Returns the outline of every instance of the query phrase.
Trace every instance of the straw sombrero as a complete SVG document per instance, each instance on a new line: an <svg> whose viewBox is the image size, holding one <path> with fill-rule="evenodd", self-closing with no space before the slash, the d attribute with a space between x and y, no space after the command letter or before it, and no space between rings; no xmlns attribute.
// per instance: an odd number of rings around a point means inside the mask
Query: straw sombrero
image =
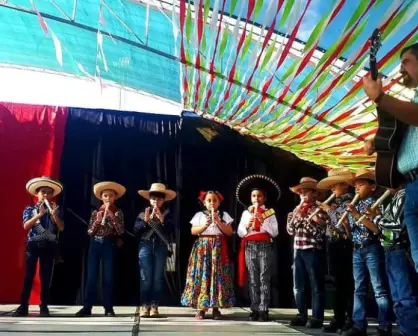
<svg viewBox="0 0 418 336"><path fill-rule="evenodd" d="M175 198L177 194L176 193L175 191L167 189L165 185L161 183L152 183L151 188L148 190L140 190L138 191L139 195L149 200L151 196L149 195L152 193L160 193L165 195L165 201L169 201Z"/></svg>
<svg viewBox="0 0 418 336"><path fill-rule="evenodd" d="M106 181L95 184L93 188L94 192L94 195L99 199L101 199L101 195L103 191L108 190L113 190L116 194L115 200L118 199L123 196L126 191L126 188L120 184L115 182L109 181Z"/></svg>
<svg viewBox="0 0 418 336"><path fill-rule="evenodd" d="M265 191L267 196L265 200L277 202L281 195L281 191L279 185L275 181L268 177L260 174L255 174L247 177L240 181L237 187L236 192L236 197L239 203L246 207L250 200L250 194L253 189L260 189ZM248 200L247 202L244 200Z"/></svg>
<svg viewBox="0 0 418 336"><path fill-rule="evenodd" d="M328 177L325 178L318 182L317 187L319 189L329 189L334 185L338 183L346 183L351 184L353 180L353 175L349 169L345 168L337 168L335 169L331 169L328 173Z"/></svg>
<svg viewBox="0 0 418 336"><path fill-rule="evenodd" d="M354 176L353 183L355 180L362 179L363 179L375 181L375 174L374 170L369 169L365 168L360 168L355 174L355 178Z"/></svg>
<svg viewBox="0 0 418 336"><path fill-rule="evenodd" d="M42 187L48 187L52 189L53 191L53 196L56 196L61 193L63 189L63 185L58 181L46 176L44 176L40 177L34 178L28 181L26 185L26 189L31 195L36 196L36 190Z"/></svg>
<svg viewBox="0 0 418 336"><path fill-rule="evenodd" d="M302 177L299 184L293 187L290 187L290 190L295 193L299 193L301 189L310 189L317 190L317 187L318 181L310 177Z"/></svg>

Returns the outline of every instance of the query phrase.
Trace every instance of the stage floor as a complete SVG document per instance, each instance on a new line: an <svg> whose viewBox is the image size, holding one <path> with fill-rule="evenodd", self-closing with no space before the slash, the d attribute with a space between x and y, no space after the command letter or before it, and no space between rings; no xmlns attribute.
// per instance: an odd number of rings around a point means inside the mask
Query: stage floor
<svg viewBox="0 0 418 336"><path fill-rule="evenodd" d="M115 307L116 317L103 317L103 308L99 307L94 308L92 317L84 318L76 318L74 315L80 307L70 306L50 306L51 318L38 318L39 307L35 306L30 306L30 316L23 318L15 318L11 316L17 305L1 305L0 310L0 335L12 334L21 335L69 335L73 334L96 335L156 335L160 336L165 335L175 336L180 335L214 335L218 336L225 335L325 335L319 330L310 330L306 328L292 328L288 326L289 321L297 312L292 309L271 309L271 321L263 323L246 321L249 312L248 308L234 308L223 310L225 319L221 321L206 319L202 321L195 321L193 317L194 311L188 308L172 307L160 307L162 317L157 319L138 319L135 307ZM372 321L368 332L374 332L376 324ZM327 320L331 317L331 312L327 310L326 315ZM396 327L393 334L398 335Z"/></svg>

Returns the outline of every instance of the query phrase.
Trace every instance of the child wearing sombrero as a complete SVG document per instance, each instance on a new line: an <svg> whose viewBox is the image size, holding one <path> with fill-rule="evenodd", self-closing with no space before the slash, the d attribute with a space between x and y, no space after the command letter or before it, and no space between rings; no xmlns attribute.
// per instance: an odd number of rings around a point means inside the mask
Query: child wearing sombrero
<svg viewBox="0 0 418 336"><path fill-rule="evenodd" d="M161 183L153 183L149 190L139 190L138 194L149 201L149 205L144 211L139 214L135 224L134 230L139 243L139 251L138 255L140 274L140 300L141 306L140 313L140 317L159 317L158 305L164 293L164 271L169 250L168 249L171 240L170 236L173 230L172 216L169 210L165 206L165 202L175 199L176 195L175 191L167 189L165 185Z"/></svg>
<svg viewBox="0 0 418 336"><path fill-rule="evenodd" d="M231 267L228 255L228 250L227 237L232 235L232 225L233 220L227 212L220 210L220 205L223 200L223 195L216 191L202 191L198 197L205 209L195 214L190 222L192 226L191 231L192 235L198 236L194 244L190 255L186 279L186 284L181 299L181 305L196 308L197 310L195 317L198 321L204 319L207 311L212 308L212 318L216 320L223 319L219 308L227 308L231 307L235 304L235 300L232 280Z"/></svg>
<svg viewBox="0 0 418 336"><path fill-rule="evenodd" d="M331 190L334 195L333 201L329 204L321 203L320 208L327 213L330 218L326 233L326 240L328 268L334 280L335 287L334 306L334 315L329 325L324 327L324 331L330 333L334 333L340 330L344 331L352 328L353 295L354 287L352 263L352 252L351 231L347 222L342 225L338 225L338 222L352 200L354 196L350 191L350 185L352 181L353 175L349 169L345 168L330 169L327 177L318 182L317 188L323 190Z"/></svg>
<svg viewBox="0 0 418 336"><path fill-rule="evenodd" d="M262 175L251 175L240 182L236 193L238 201L246 207L251 204L243 213L237 231L238 235L242 238L239 253L239 262L238 281L240 287L244 287L248 272L249 282L249 288L251 304L251 312L249 316L249 320L254 321L268 321L268 311L270 300L270 291L271 271L273 254L272 243L273 238L278 235L278 223L273 209L269 209L264 205L267 200L277 201L280 195L280 190L277 184L271 179Z"/></svg>
<svg viewBox="0 0 418 336"><path fill-rule="evenodd" d="M328 216L323 212L319 212L316 216L311 216L317 209L317 180L310 177L303 177L298 185L289 189L300 196L301 202L293 212L288 215L287 228L288 233L294 237L294 252L293 269L294 291L295 300L298 311L298 315L289 323L293 326L306 326L309 328L321 328L323 324L324 314L325 271L324 266L325 261L324 248L324 238L328 220ZM310 281L312 296L312 317L308 322L308 314L305 288Z"/></svg>
<svg viewBox="0 0 418 336"><path fill-rule="evenodd" d="M378 309L378 335L391 335L391 309L389 302L385 267L384 260L384 252L379 240L380 231L378 226L366 217L360 222L361 216L367 212L369 207L375 203L376 199L375 195L377 187L375 181L374 170L363 168L356 172L353 182L355 187L355 191L359 196L359 202L355 205L348 205L348 209L349 213L348 218L352 232L353 248L353 270L355 286L354 295L353 319L354 325L351 329L345 332L344 335L367 335L366 303L369 281L371 280Z"/></svg>
<svg viewBox="0 0 418 336"><path fill-rule="evenodd" d="M93 211L89 222L88 231L90 238L90 244L88 256L88 271L83 308L75 315L79 317L91 316L96 297L96 289L97 273L101 262L103 262L104 292L103 299L104 302L105 316L115 316L113 305L113 275L114 253L116 238L124 233L124 225L123 212L113 203L118 199L123 196L126 190L125 187L116 182L106 181L95 184L93 188L94 195L104 203L97 210Z"/></svg>
<svg viewBox="0 0 418 336"><path fill-rule="evenodd" d="M62 192L63 187L60 182L49 177L44 176L35 178L27 182L26 189L31 195L37 197L37 203L34 205L28 205L23 212L23 226L27 233L26 263L25 276L20 305L13 315L19 317L28 315L28 303L36 270L38 259L40 263L40 271L41 293L40 316L45 317L49 316L49 310L47 306L49 301L50 284L58 243L58 232L64 230L64 224L60 217L58 207L52 199Z"/></svg>

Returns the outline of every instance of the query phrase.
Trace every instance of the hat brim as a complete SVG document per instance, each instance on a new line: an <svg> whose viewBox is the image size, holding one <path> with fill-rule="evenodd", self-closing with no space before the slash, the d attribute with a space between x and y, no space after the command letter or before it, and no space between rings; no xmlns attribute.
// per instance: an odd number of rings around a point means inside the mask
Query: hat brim
<svg viewBox="0 0 418 336"><path fill-rule="evenodd" d="M303 182L296 186L288 188L293 192L299 194L302 189L305 189L318 190L317 185L319 183L315 182Z"/></svg>
<svg viewBox="0 0 418 336"><path fill-rule="evenodd" d="M325 178L318 182L317 187L317 189L325 190L327 189L331 189L332 186L339 183L346 183L350 185L353 183L353 176L345 175L346 176L343 175L339 176L333 176Z"/></svg>
<svg viewBox="0 0 418 336"><path fill-rule="evenodd" d="M365 173L354 177L353 179L353 183L357 180L361 179L370 180L374 181L375 183L375 174L373 173L367 172L369 173Z"/></svg>
<svg viewBox="0 0 418 336"><path fill-rule="evenodd" d="M101 195L103 191L108 190L112 190L116 193L115 197L115 201L121 197L125 194L126 190L126 188L120 184L115 182L105 181L106 182L101 182L95 185L94 188L94 194L97 198L101 200L102 199Z"/></svg>
<svg viewBox="0 0 418 336"><path fill-rule="evenodd" d="M26 189L31 195L36 196L36 190L43 187L47 187L52 189L53 191L53 196L56 196L60 194L63 190L63 185L59 182L51 179L41 178L34 178L29 181L26 185Z"/></svg>
<svg viewBox="0 0 418 336"><path fill-rule="evenodd" d="M165 201L169 201L175 199L177 195L177 194L175 191L167 189L167 190L162 191L158 191L154 190L155 191L143 190L139 190L138 193L139 195L148 200L151 198L151 194L154 193L160 193L165 195Z"/></svg>
<svg viewBox="0 0 418 336"><path fill-rule="evenodd" d="M250 195L251 191L255 189L259 189L265 191L267 196L266 200L269 202L277 202L281 195L281 191L279 185L275 181L265 175L252 175L245 178L238 184L236 191L236 197L239 203L245 207L251 204Z"/></svg>

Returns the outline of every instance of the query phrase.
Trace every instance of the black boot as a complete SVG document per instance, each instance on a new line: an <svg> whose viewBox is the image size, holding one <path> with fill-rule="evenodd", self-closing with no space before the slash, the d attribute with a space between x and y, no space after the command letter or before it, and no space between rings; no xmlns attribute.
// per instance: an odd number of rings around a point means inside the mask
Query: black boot
<svg viewBox="0 0 418 336"><path fill-rule="evenodd" d="M269 316L268 311L260 311L259 316L259 321L262 322L267 322L269 320Z"/></svg>
<svg viewBox="0 0 418 336"><path fill-rule="evenodd" d="M105 316L109 316L114 317L116 316L113 308L109 309L105 309Z"/></svg>
<svg viewBox="0 0 418 336"><path fill-rule="evenodd" d="M316 329L322 328L323 324L323 321L315 318L311 318L307 323L306 326L307 328Z"/></svg>
<svg viewBox="0 0 418 336"><path fill-rule="evenodd" d="M48 307L45 305L40 305L40 312L39 316L42 317L50 317L50 313Z"/></svg>
<svg viewBox="0 0 418 336"><path fill-rule="evenodd" d="M306 324L306 319L299 315L298 315L290 321L290 326L305 326Z"/></svg>
<svg viewBox="0 0 418 336"><path fill-rule="evenodd" d="M258 321L259 317L259 312L257 311L251 311L251 313L250 313L248 318L250 322L251 321Z"/></svg>
<svg viewBox="0 0 418 336"><path fill-rule="evenodd" d="M82 309L78 311L75 315L77 317L87 317L92 315L91 308L87 307L83 307Z"/></svg>
<svg viewBox="0 0 418 336"><path fill-rule="evenodd" d="M354 326L353 327L343 333L343 336L367 336L367 332L359 329Z"/></svg>
<svg viewBox="0 0 418 336"><path fill-rule="evenodd" d="M24 317L28 316L28 306L20 305L12 315L14 317Z"/></svg>
<svg viewBox="0 0 418 336"><path fill-rule="evenodd" d="M342 323L334 318L333 318L328 326L324 326L323 329L324 332L329 333L335 333L343 327L343 323Z"/></svg>

